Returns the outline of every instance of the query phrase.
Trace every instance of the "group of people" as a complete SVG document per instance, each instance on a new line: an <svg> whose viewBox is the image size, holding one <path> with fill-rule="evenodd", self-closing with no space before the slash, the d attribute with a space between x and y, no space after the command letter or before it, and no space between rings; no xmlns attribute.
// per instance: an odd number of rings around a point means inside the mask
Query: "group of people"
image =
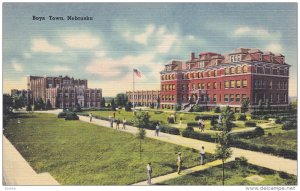
<svg viewBox="0 0 300 191"><path fill-rule="evenodd" d="M110 127L113 128L113 124L115 121L116 125L116 129L119 129L119 124L120 126L121 120L119 119L115 119L115 111L113 114L114 117L109 116L109 119ZM122 129L125 129L126 127L126 122L127 122L125 118L124 118L122 122L123 126ZM89 119L91 123L93 118L93 117L92 113L89 113Z"/></svg>
<svg viewBox="0 0 300 191"><path fill-rule="evenodd" d="M201 132L203 132L205 127L205 122L201 119L199 119L198 124L198 126Z"/></svg>
<svg viewBox="0 0 300 191"><path fill-rule="evenodd" d="M181 172L183 161L182 159L181 152L178 152L177 159L177 174L180 174ZM148 177L147 182L150 186L151 183L152 175L152 166L150 161L147 165L147 173ZM200 149L200 165L204 165L205 153L204 147L203 145Z"/></svg>

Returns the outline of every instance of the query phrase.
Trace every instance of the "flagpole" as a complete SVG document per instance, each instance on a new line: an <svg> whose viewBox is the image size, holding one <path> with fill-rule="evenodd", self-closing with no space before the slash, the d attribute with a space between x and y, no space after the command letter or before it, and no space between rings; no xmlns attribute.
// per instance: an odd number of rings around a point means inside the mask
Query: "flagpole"
<svg viewBox="0 0 300 191"><path fill-rule="evenodd" d="M133 74L133 115L135 112L135 97L134 90L135 92L134 87L134 69L132 70Z"/></svg>

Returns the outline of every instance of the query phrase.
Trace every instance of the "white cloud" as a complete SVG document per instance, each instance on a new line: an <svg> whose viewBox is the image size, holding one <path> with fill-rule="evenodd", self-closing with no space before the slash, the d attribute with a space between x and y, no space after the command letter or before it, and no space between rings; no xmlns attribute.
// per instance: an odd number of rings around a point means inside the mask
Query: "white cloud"
<svg viewBox="0 0 300 191"><path fill-rule="evenodd" d="M65 66L56 65L52 67L48 70L55 72L66 72L71 70L69 67Z"/></svg>
<svg viewBox="0 0 300 191"><path fill-rule="evenodd" d="M280 44L276 43L272 43L267 46L265 48L266 51L270 51L274 53L281 53L282 51L282 46Z"/></svg>
<svg viewBox="0 0 300 191"><path fill-rule="evenodd" d="M233 35L236 37L240 37L244 36L248 37L261 38L265 39L266 38L270 39L277 40L281 38L281 34L277 32L270 32L269 30L262 28L258 28L246 26L241 26L243 27L239 27L234 30Z"/></svg>
<svg viewBox="0 0 300 191"><path fill-rule="evenodd" d="M16 72L22 72L23 71L23 67L22 64L21 64L17 61L16 60L12 60L11 63L13 67Z"/></svg>
<svg viewBox="0 0 300 191"><path fill-rule="evenodd" d="M95 54L96 57L105 57L107 53L104 51L96 51Z"/></svg>
<svg viewBox="0 0 300 191"><path fill-rule="evenodd" d="M100 38L90 35L92 34L86 33L80 33L78 34L69 34L62 37L63 39L63 41L68 47L76 49L91 49L97 47L100 43L101 42Z"/></svg>
<svg viewBox="0 0 300 191"><path fill-rule="evenodd" d="M133 37L134 41L140 44L146 45L148 44L148 40L150 36L154 31L155 30L155 26L153 24L149 24L146 28L144 33L143 33L136 35Z"/></svg>
<svg viewBox="0 0 300 191"><path fill-rule="evenodd" d="M26 52L23 54L24 58L28 59L32 57L32 55L30 53Z"/></svg>
<svg viewBox="0 0 300 191"><path fill-rule="evenodd" d="M168 53L172 47L175 43L178 38L176 34L168 34L166 35L161 35L161 42L157 47L158 54L159 53Z"/></svg>
<svg viewBox="0 0 300 191"><path fill-rule="evenodd" d="M189 40L195 40L195 36L191 35L188 35L187 38Z"/></svg>
<svg viewBox="0 0 300 191"><path fill-rule="evenodd" d="M62 48L60 48L60 47L49 44L47 40L43 38L39 38L37 39L33 39L32 41L32 45L31 49L33 52L37 52L52 53L58 53L62 52Z"/></svg>

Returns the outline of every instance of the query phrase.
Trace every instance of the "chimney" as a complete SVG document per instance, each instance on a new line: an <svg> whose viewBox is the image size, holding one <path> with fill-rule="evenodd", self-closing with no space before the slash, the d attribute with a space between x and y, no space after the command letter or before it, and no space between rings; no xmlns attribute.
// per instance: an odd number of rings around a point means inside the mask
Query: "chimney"
<svg viewBox="0 0 300 191"><path fill-rule="evenodd" d="M191 52L191 60L194 60L195 58L195 53L193 52Z"/></svg>

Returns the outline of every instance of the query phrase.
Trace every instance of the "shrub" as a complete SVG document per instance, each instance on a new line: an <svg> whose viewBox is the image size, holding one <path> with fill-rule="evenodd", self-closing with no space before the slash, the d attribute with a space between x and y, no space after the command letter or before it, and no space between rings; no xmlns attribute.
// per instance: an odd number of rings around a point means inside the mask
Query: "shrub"
<svg viewBox="0 0 300 191"><path fill-rule="evenodd" d="M245 121L246 121L246 115L245 114L241 114L238 116L238 120Z"/></svg>
<svg viewBox="0 0 300 191"><path fill-rule="evenodd" d="M65 118L67 114L66 112L61 112L58 114L58 118Z"/></svg>
<svg viewBox="0 0 300 191"><path fill-rule="evenodd" d="M184 130L189 131L194 131L194 128L190 126L186 126L188 127Z"/></svg>
<svg viewBox="0 0 300 191"><path fill-rule="evenodd" d="M216 124L210 128L211 130L222 131L223 131L223 126L219 124Z"/></svg>
<svg viewBox="0 0 300 191"><path fill-rule="evenodd" d="M264 135L264 129L261 128L261 127L257 127L253 130L238 132L232 132L231 135L236 138L244 138L248 139L261 136Z"/></svg>
<svg viewBox="0 0 300 191"><path fill-rule="evenodd" d="M201 140L212 142L215 142L215 138L212 138L210 134L202 133L200 133L188 130L184 130L183 132L182 130L182 136L184 137L196 139Z"/></svg>
<svg viewBox="0 0 300 191"><path fill-rule="evenodd" d="M168 123L170 123L174 124L175 123L175 119L173 117L169 117L168 119Z"/></svg>
<svg viewBox="0 0 300 191"><path fill-rule="evenodd" d="M245 126L248 127L255 127L256 126L256 122L250 121L245 121Z"/></svg>
<svg viewBox="0 0 300 191"><path fill-rule="evenodd" d="M216 118L213 116L210 121L210 125L213 126L216 124L217 124Z"/></svg>
<svg viewBox="0 0 300 191"><path fill-rule="evenodd" d="M297 129L297 121L287 121L285 122L284 122L282 126L282 130L286 130Z"/></svg>
<svg viewBox="0 0 300 191"><path fill-rule="evenodd" d="M179 104L175 105L174 110L176 111L180 111L181 109L181 105L177 105Z"/></svg>
<svg viewBox="0 0 300 191"><path fill-rule="evenodd" d="M198 122L189 122L188 121L187 126L194 127L198 127Z"/></svg>
<svg viewBox="0 0 300 191"><path fill-rule="evenodd" d="M160 125L160 131L166 133L170 134L179 135L180 133L179 129L165 125Z"/></svg>
<svg viewBox="0 0 300 191"><path fill-rule="evenodd" d="M281 118L276 118L275 123L277 124L281 124L282 123Z"/></svg>
<svg viewBox="0 0 300 191"><path fill-rule="evenodd" d="M278 173L280 177L280 178L285 179L292 179L292 176L284 172L281 171L279 172Z"/></svg>
<svg viewBox="0 0 300 191"><path fill-rule="evenodd" d="M214 108L214 112L216 113L220 113L221 111L220 107L218 106Z"/></svg>
<svg viewBox="0 0 300 191"><path fill-rule="evenodd" d="M220 116L216 115L200 115L202 116L198 115L196 117L195 115L195 120L198 121L199 119L206 120L211 120L211 118L215 118L216 119Z"/></svg>
<svg viewBox="0 0 300 191"><path fill-rule="evenodd" d="M72 112L68 112L66 115L65 120L79 120L79 117L75 114L77 113Z"/></svg>

